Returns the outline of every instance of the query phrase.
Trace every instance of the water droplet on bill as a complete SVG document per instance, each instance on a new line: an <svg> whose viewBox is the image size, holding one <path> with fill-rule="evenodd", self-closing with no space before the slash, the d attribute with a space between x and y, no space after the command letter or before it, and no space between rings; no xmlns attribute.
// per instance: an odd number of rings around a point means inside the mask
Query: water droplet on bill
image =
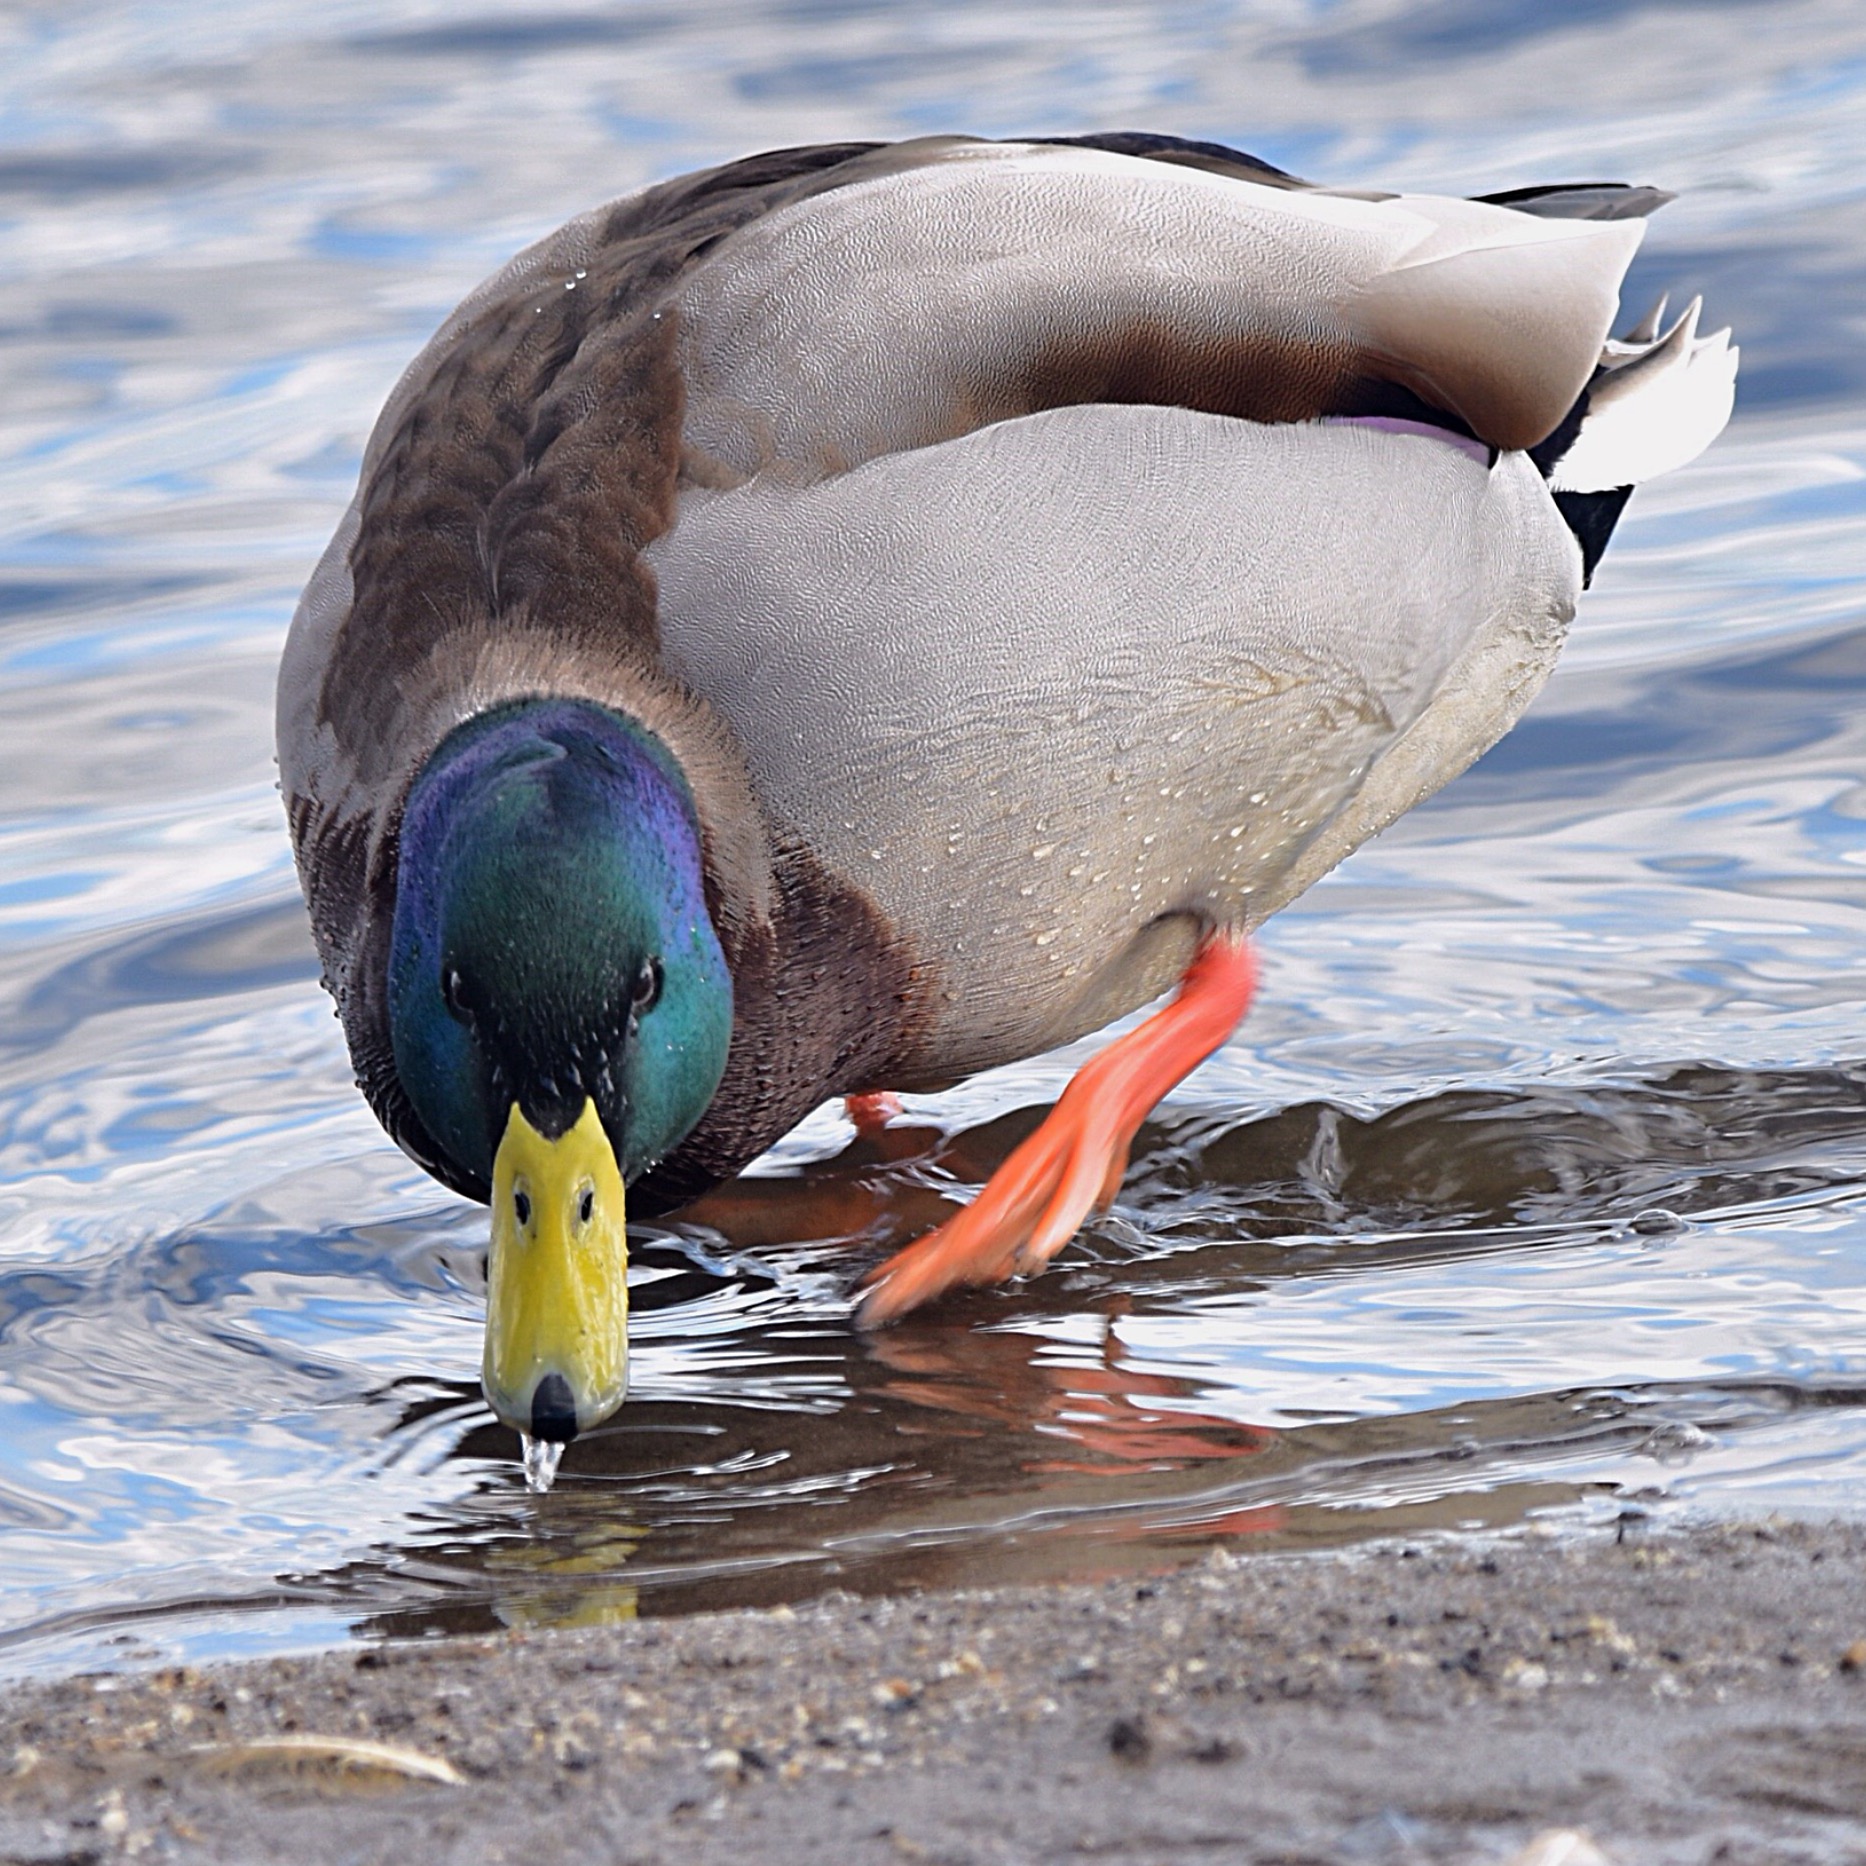
<svg viewBox="0 0 1866 1866"><path fill-rule="evenodd" d="M552 1487L564 1449L562 1441L536 1439L521 1430L520 1434L522 1463L527 1488L536 1495L548 1492Z"/></svg>

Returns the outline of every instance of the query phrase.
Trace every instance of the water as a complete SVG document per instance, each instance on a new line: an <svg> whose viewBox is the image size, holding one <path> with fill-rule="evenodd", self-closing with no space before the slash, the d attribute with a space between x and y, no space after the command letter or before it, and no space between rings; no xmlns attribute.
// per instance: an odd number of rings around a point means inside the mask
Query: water
<svg viewBox="0 0 1866 1866"><path fill-rule="evenodd" d="M564 1447L561 1441L540 1440L521 1430L518 1434L520 1449L520 1463L528 1490L539 1495L549 1492L553 1485L561 1463Z"/></svg>
<svg viewBox="0 0 1866 1866"><path fill-rule="evenodd" d="M1866 1492L1866 264L1866 31L1853 4L1200 4L507 6L69 3L0 14L0 1543L0 1667L312 1647L351 1636L600 1618L860 1588L1155 1567L1222 1538L1240 1550L1495 1525L1565 1527L1703 1509L1857 1511ZM454 300L520 243L602 196L740 150L832 136L1142 125L1225 139L1340 182L1474 188L1605 174L1672 186L1628 296L1700 292L1745 348L1738 420L1710 457L1636 497L1554 683L1505 745L1267 931L1263 996L1243 1036L1160 1111L1118 1210L1036 1283L961 1297L870 1343L847 1325L850 1277L1004 1156L1067 1076L1052 1057L920 1102L877 1144L826 1112L681 1224L637 1234L630 1405L537 1495L477 1396L483 1221L391 1152L358 1099L308 951L272 782L269 688L291 601L349 494L367 427L398 369Z"/></svg>

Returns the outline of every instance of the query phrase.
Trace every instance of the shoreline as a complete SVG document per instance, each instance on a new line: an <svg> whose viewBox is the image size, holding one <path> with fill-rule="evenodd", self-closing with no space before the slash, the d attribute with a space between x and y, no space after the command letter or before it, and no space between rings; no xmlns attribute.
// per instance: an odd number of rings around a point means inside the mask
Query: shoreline
<svg viewBox="0 0 1866 1866"><path fill-rule="evenodd" d="M1550 1829L1580 1829L1617 1866L1866 1860L1866 1525L1766 1521L1614 1535L1607 1532L1209 1559L1153 1578L864 1598L836 1594L798 1607L351 1647L309 1656L17 1683L0 1700L0 1860L39 1864L125 1858L272 1861L542 1860L793 1862L1001 1862L1073 1857L1114 1862L1505 1862Z"/></svg>

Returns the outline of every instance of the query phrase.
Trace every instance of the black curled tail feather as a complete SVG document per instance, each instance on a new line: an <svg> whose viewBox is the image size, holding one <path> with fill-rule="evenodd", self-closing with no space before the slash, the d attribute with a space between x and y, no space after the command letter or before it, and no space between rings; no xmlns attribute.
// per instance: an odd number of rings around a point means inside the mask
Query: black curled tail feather
<svg viewBox="0 0 1866 1866"><path fill-rule="evenodd" d="M1633 490L1630 485L1603 491L1584 492L1554 491L1551 497L1580 546L1583 569L1583 588L1587 586Z"/></svg>

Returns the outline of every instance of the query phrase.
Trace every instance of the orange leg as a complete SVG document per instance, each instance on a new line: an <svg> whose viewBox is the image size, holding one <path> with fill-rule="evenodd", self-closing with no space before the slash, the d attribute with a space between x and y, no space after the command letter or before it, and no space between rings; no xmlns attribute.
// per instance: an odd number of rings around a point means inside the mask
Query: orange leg
<svg viewBox="0 0 1866 1866"><path fill-rule="evenodd" d="M1167 1006L1081 1067L1040 1127L1015 1150L964 1211L880 1265L868 1277L858 1316L864 1326L884 1325L954 1286L987 1283L1040 1269L1071 1239L1090 1212L1110 1204L1118 1192L1134 1135L1157 1102L1231 1036L1247 1009L1255 986L1255 959L1242 935L1212 935L1202 944Z"/></svg>
<svg viewBox="0 0 1866 1866"><path fill-rule="evenodd" d="M884 1091L845 1096L845 1111L863 1140L874 1140L904 1109L898 1095Z"/></svg>

